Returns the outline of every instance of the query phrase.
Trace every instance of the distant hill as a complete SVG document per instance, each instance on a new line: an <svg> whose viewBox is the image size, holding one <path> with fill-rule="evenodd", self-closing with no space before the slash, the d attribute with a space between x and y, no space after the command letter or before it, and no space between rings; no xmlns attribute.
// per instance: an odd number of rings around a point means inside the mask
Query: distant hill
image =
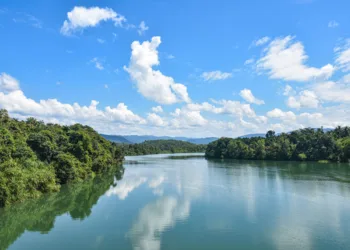
<svg viewBox="0 0 350 250"><path fill-rule="evenodd" d="M141 155L167 153L186 153L205 152L206 147L207 145L194 144L186 141L178 140L165 140L162 139L158 140L148 140L144 142L140 143L130 144L121 144L120 147L122 154L127 156L136 155Z"/></svg>
<svg viewBox="0 0 350 250"><path fill-rule="evenodd" d="M128 144L132 144L132 142L131 142L124 137L123 136L115 135L109 135L101 134L101 136L108 140L112 142L119 143Z"/></svg>
<svg viewBox="0 0 350 250"><path fill-rule="evenodd" d="M205 137L201 138L181 137L162 136L144 135L110 135L100 134L105 138L113 142L118 143L129 144L142 143L146 141L163 140L175 140L189 142L195 144L208 144L220 138L215 137ZM238 138L246 138L261 137L265 138L266 133L256 133L252 134L248 134L237 137ZM325 128L323 130L326 132L333 130L330 128ZM281 133L276 133L277 136ZM286 132L289 133L291 132Z"/></svg>
<svg viewBox="0 0 350 250"><path fill-rule="evenodd" d="M237 137L240 138L247 138L260 137L264 137L264 139L266 134L262 133L258 133L254 134L249 134Z"/></svg>
<svg viewBox="0 0 350 250"><path fill-rule="evenodd" d="M175 140L189 142L195 144L207 144L218 139L219 138L213 137L200 138L180 137L161 136L143 135L107 135L101 134L103 137L111 141L118 143L131 144L138 143L142 143L146 141L163 140Z"/></svg>
<svg viewBox="0 0 350 250"><path fill-rule="evenodd" d="M208 144L213 141L217 140L219 138L213 137L208 137L204 138L190 138L185 141L195 144Z"/></svg>

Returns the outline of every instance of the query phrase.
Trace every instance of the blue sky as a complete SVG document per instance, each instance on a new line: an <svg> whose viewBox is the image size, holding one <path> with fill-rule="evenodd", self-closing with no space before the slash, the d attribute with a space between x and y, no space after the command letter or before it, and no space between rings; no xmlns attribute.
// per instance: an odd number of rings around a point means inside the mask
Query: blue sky
<svg viewBox="0 0 350 250"><path fill-rule="evenodd" d="M248 133L265 132L270 128L279 132L308 127L334 127L338 125L350 125L350 35L348 10L350 6L348 1L295 0L277 1L68 1L4 1L0 2L0 30L2 34L0 41L0 108L6 108L12 116L22 119L32 116L45 121L69 124L78 122L89 125L101 132L111 134L139 134L199 136L237 136Z"/></svg>

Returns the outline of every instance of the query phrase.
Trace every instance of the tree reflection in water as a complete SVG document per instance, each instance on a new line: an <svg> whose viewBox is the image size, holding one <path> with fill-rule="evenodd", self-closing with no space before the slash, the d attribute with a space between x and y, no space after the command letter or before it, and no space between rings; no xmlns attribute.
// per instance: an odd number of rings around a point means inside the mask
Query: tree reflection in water
<svg viewBox="0 0 350 250"><path fill-rule="evenodd" d="M80 183L63 186L58 193L48 194L38 199L26 201L0 210L0 250L6 249L18 238L26 231L33 231L45 234L54 228L55 221L56 217L68 213L75 220L83 220L90 216L92 207L96 204L100 197L113 185L117 185L116 181L121 179L125 170L121 168Z"/></svg>

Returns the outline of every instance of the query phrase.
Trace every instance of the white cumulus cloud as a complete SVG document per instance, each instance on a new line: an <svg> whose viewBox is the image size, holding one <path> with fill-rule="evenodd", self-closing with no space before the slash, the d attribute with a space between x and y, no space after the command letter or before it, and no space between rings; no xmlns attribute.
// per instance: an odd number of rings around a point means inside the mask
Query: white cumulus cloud
<svg viewBox="0 0 350 250"><path fill-rule="evenodd" d="M122 26L126 21L125 17L115 12L113 9L107 8L92 7L88 8L81 6L75 6L71 11L67 13L67 20L65 20L60 30L63 35L69 35L77 31L81 31L86 28L90 27L94 27L103 21L112 21L115 26Z"/></svg>
<svg viewBox="0 0 350 250"><path fill-rule="evenodd" d="M240 96L245 100L250 103L253 103L259 105L264 104L266 103L262 100L256 98L252 93L250 89L244 89L240 91Z"/></svg>
<svg viewBox="0 0 350 250"><path fill-rule="evenodd" d="M287 101L287 105L291 108L297 108L295 109L304 108L316 108L319 106L319 102L318 98L314 92L309 90L303 90L305 91L301 91L298 96L290 96Z"/></svg>
<svg viewBox="0 0 350 250"><path fill-rule="evenodd" d="M152 107L152 111L156 113L162 113L163 111L162 107L160 106L154 106L156 107Z"/></svg>
<svg viewBox="0 0 350 250"><path fill-rule="evenodd" d="M3 73L0 78L2 82L5 75L5 81L11 81L12 88L0 89L0 108L6 109L11 113L22 117L33 116L42 119L48 120L50 119L73 120L81 122L85 124L90 124L96 121L115 123L116 122L126 124L145 124L146 122L143 118L133 113L124 103L120 103L115 107L108 106L103 110L97 108L99 101L92 100L90 106L82 106L77 103L72 104L62 103L56 99L51 99L36 101L27 97L19 87L19 82L13 77Z"/></svg>
<svg viewBox="0 0 350 250"><path fill-rule="evenodd" d="M129 66L124 68L129 74L131 78L136 84L138 91L146 98L162 104L171 104L179 102L189 102L190 100L186 86L180 83L176 83L172 77L163 75L161 71L152 69L153 67L159 65L159 60L157 48L161 43L161 38L158 36L152 38L151 41L146 41L142 43L138 41L134 41L131 46L132 51Z"/></svg>
<svg viewBox="0 0 350 250"><path fill-rule="evenodd" d="M325 101L331 102L346 103L350 103L350 83L346 81L342 80L337 82L331 81L317 83L311 86L311 89L316 93L319 98Z"/></svg>
<svg viewBox="0 0 350 250"><path fill-rule="evenodd" d="M295 42L291 36L289 36L282 38L278 38L272 41L264 50L263 56L257 62L257 67L258 71L265 72L268 74L271 79L281 79L287 81L297 81L302 82L317 79L327 79L334 73L335 69L333 65L328 64L320 68L310 67L304 64L309 57L305 54L303 43L299 42ZM342 62L345 60L339 60Z"/></svg>
<svg viewBox="0 0 350 250"><path fill-rule="evenodd" d="M293 112L289 111L285 112L280 109L276 108L272 110L268 112L267 111L267 116L271 118L277 118L285 120L290 121L296 120L296 116Z"/></svg>
<svg viewBox="0 0 350 250"><path fill-rule="evenodd" d="M199 127L204 126L209 122L201 115L200 111L195 110L189 110L185 108L181 109L177 108L171 115L174 117L171 121L171 126L178 128Z"/></svg>
<svg viewBox="0 0 350 250"><path fill-rule="evenodd" d="M160 116L154 113L149 113L147 117L147 119L149 123L149 124L160 127L162 126L166 126L167 124L167 122L163 120Z"/></svg>
<svg viewBox="0 0 350 250"><path fill-rule="evenodd" d="M1 73L0 76L0 91L9 92L20 89L19 88L19 83L16 79L9 75L5 73Z"/></svg>

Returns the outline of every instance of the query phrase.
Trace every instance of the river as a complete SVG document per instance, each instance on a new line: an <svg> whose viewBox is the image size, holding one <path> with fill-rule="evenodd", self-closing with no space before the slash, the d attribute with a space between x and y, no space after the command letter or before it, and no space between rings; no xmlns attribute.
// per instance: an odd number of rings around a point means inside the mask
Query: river
<svg viewBox="0 0 350 250"><path fill-rule="evenodd" d="M65 186L59 193L46 195L39 199L31 200L0 210L0 249L132 249L136 250L183 249L304 249L350 249L350 166L346 164L330 164L258 161L206 160L202 154L175 154L127 157L124 165L125 171L122 179L120 173L107 175L79 184Z"/></svg>

